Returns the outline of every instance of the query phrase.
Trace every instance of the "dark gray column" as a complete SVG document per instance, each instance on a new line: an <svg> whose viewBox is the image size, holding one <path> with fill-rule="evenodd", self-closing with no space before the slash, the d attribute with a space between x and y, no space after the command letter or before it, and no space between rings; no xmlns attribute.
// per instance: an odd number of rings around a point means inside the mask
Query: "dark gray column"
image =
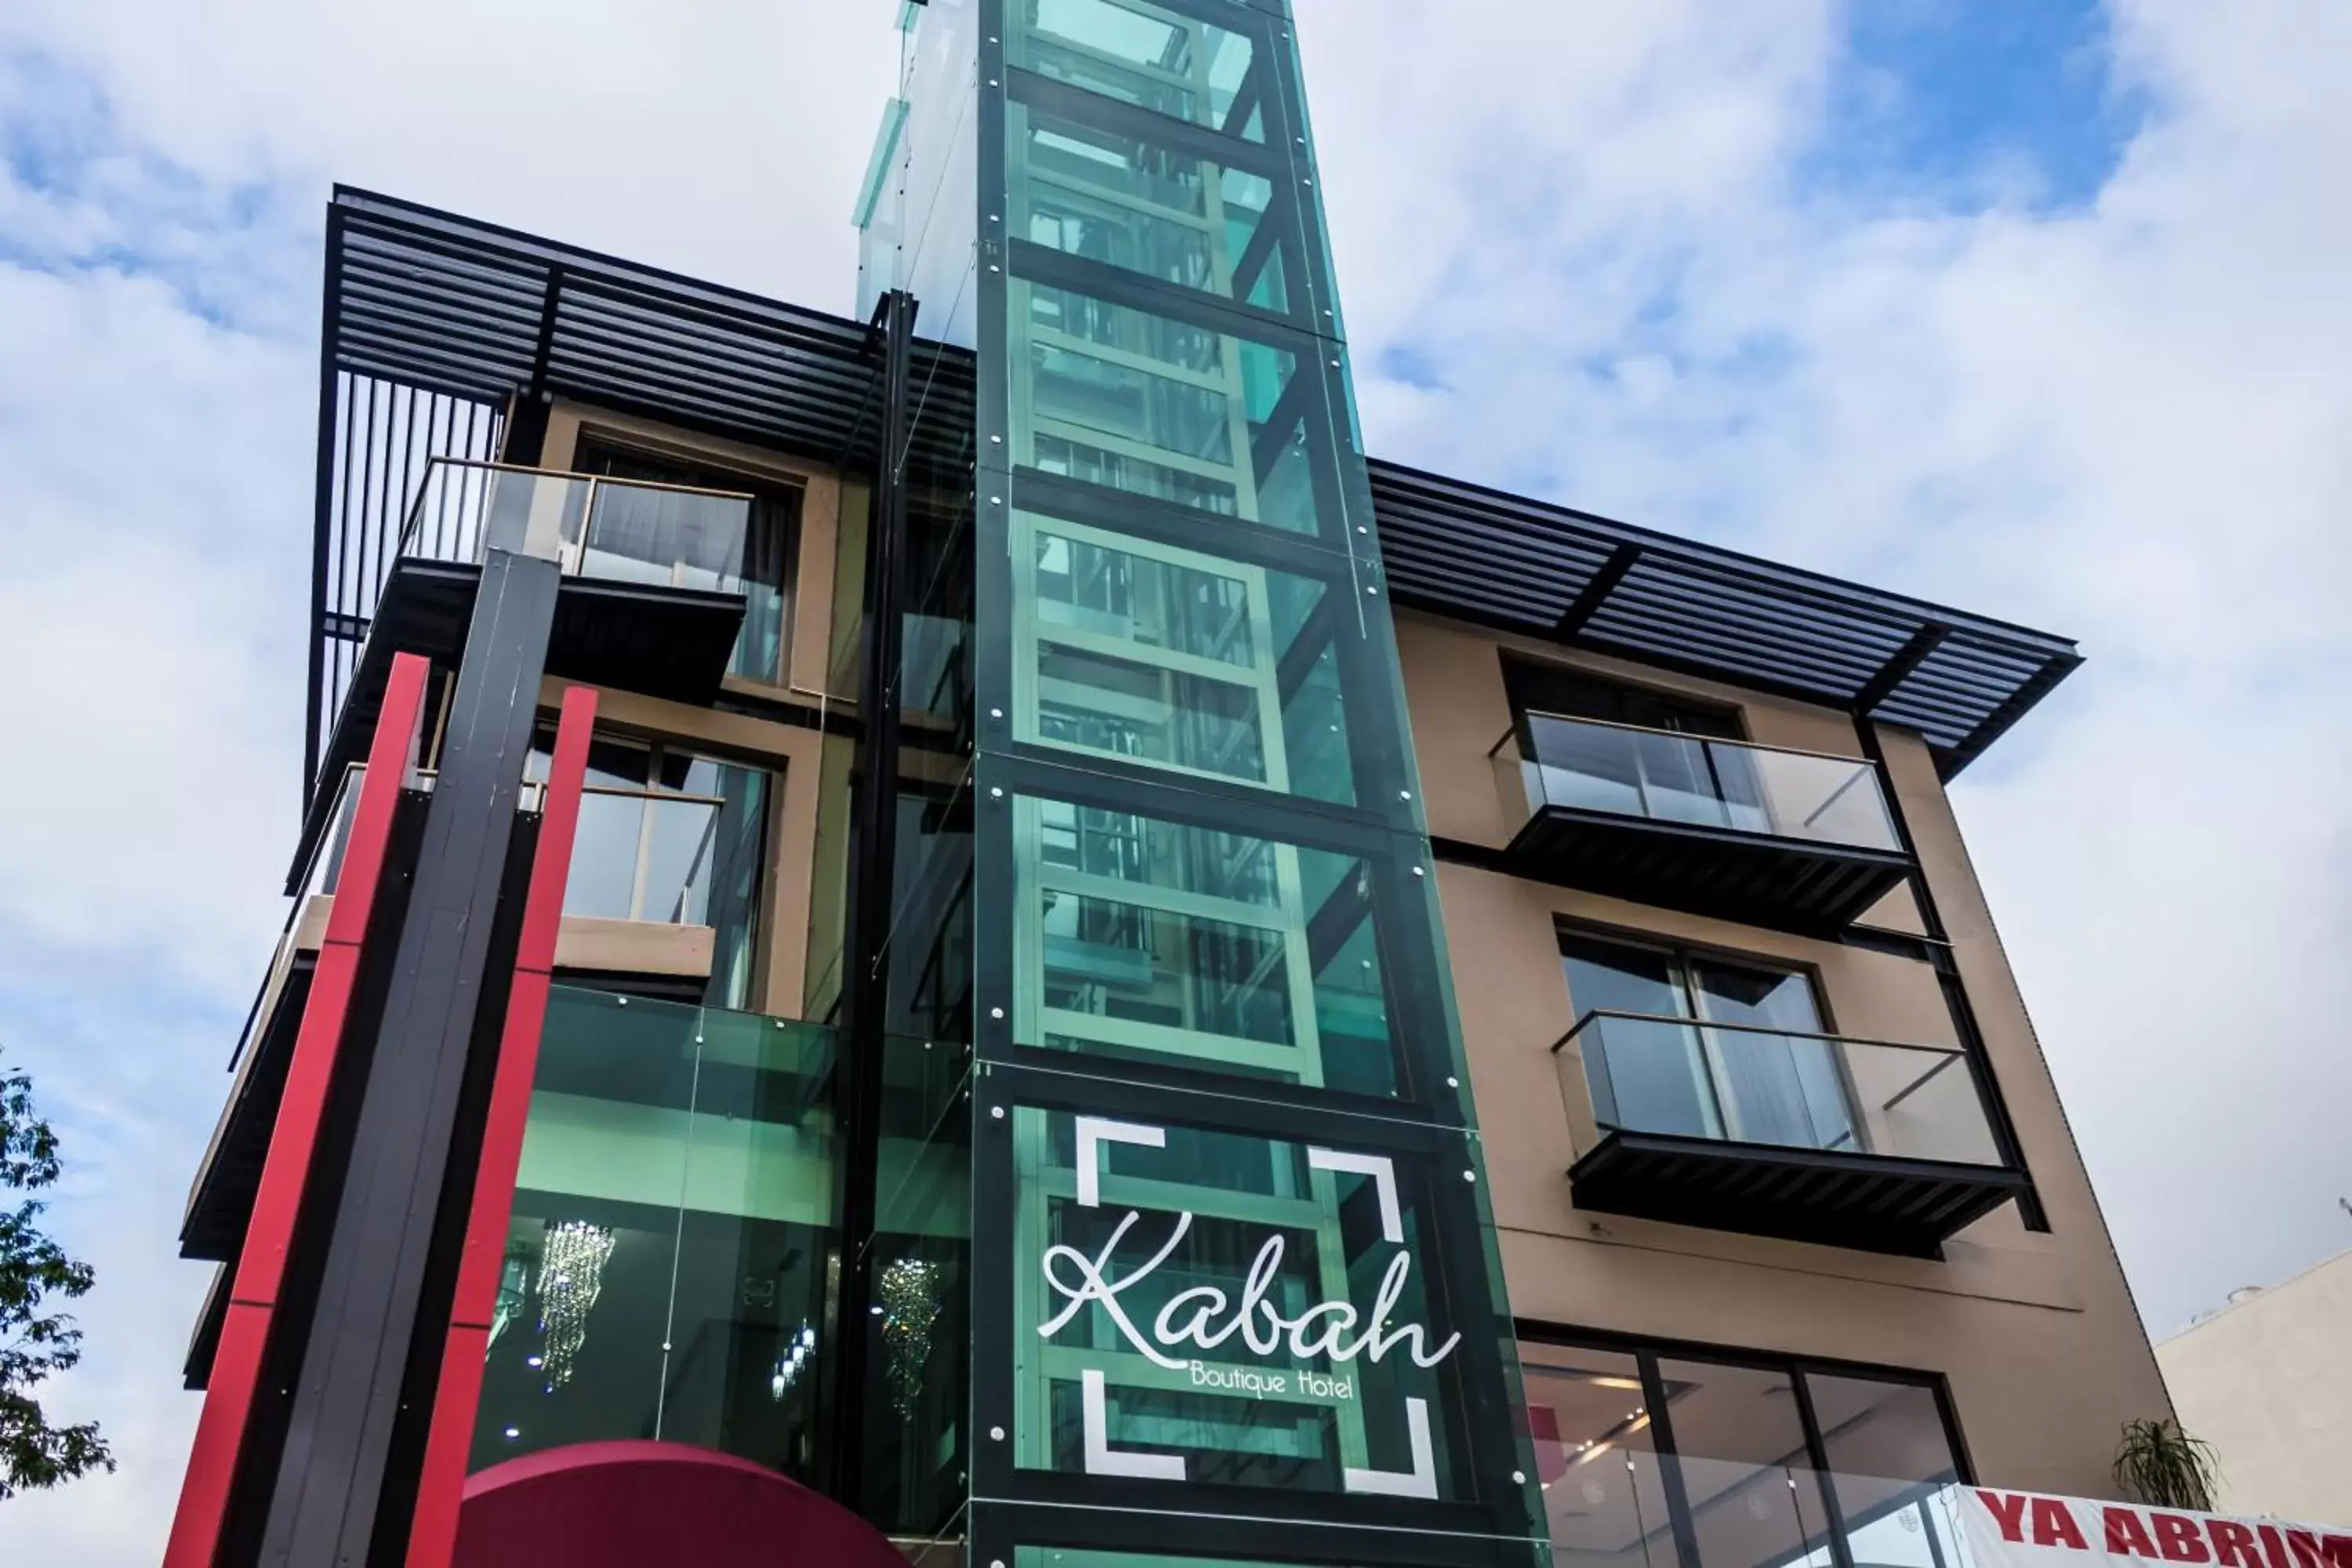
<svg viewBox="0 0 2352 1568"><path fill-rule="evenodd" d="M490 551L483 572L385 1005L381 1019L268 1516L259 1562L289 1568L359 1568L369 1560L426 1268L523 773L559 586L554 563Z"/></svg>

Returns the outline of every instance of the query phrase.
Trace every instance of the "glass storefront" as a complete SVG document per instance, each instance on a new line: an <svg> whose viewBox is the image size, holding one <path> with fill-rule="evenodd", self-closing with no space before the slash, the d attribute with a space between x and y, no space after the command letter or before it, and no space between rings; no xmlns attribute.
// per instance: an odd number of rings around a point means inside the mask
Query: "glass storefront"
<svg viewBox="0 0 2352 1568"><path fill-rule="evenodd" d="M821 1363L826 1359L827 1263L835 1242L831 1030L775 1018L560 985L551 990L533 1085L472 1451L472 1468L567 1443L647 1437L718 1448L806 1479L819 1463Z"/></svg>
<svg viewBox="0 0 2352 1568"><path fill-rule="evenodd" d="M1934 1384L1892 1373L1668 1352L1638 1345L1524 1343L1521 1359L1556 1568L1862 1568L1865 1565L1948 1568L1958 1561L1943 1490L1961 1478L1951 1425Z"/></svg>

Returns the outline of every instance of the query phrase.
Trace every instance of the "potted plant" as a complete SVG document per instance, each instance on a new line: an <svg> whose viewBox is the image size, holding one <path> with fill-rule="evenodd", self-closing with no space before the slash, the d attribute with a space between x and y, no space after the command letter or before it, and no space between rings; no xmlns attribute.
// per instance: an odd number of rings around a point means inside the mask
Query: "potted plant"
<svg viewBox="0 0 2352 1568"><path fill-rule="evenodd" d="M2174 1419L2135 1419L2125 1424L2113 1471L2118 1484L2148 1505L2200 1511L2213 1511L2219 1475L2210 1445L2186 1433Z"/></svg>

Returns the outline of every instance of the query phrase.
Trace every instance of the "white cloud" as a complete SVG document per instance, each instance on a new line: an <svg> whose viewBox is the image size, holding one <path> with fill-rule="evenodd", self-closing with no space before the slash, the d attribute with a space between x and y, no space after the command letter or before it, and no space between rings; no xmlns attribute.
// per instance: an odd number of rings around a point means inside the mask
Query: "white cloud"
<svg viewBox="0 0 2352 1568"><path fill-rule="evenodd" d="M1336 0L1306 0L1301 22L1359 367L1409 342L1417 383L1360 386L1374 449L2082 637L2092 663L1961 784L1958 804L2145 1311L2161 1332L2242 1281L2270 1279L2352 1239L2335 1202L2352 1174L2326 1110L2352 1081L2331 1045L2352 998L2341 951L2352 912L2352 745L2331 718L2352 706L2352 626L2342 612L2352 513L2352 296L2340 284L2352 214L2339 197L2352 121L2334 66L2352 45L2352 15L2277 0L2217 9L2185 0L2126 0L2115 19L2120 84L2145 92L2152 115L2095 200L2074 211L1918 200L1902 211L1807 183L1796 157L1819 131L1837 16L1822 7L1628 8L1533 21L1516 5L1402 5L1378 28L1351 27ZM1736 123L1736 147L1685 133L1706 123ZM1429 190L1445 192L1443 223L1423 222ZM1610 62L1585 77L1571 54Z"/></svg>
<svg viewBox="0 0 2352 1568"><path fill-rule="evenodd" d="M1675 0L1614 8L1428 0L1299 0L1318 132L1370 436L1382 452L2083 636L2093 664L1969 779L1959 805L2126 1259L2156 1326L2332 1246L2351 1171L2327 1113L2351 1086L2331 1044L2346 1007L2352 759L2336 726L2352 678L2341 611L2352 496L2352 298L2336 280L2352 221L2339 193L2352 120L2331 66L2352 51L2352 13L2284 1L2117 0L2120 67L2156 107L2116 177L2081 210L1873 206L1801 180L1840 59L1832 0ZM194 1409L171 1381L202 1271L167 1260L184 1179L218 1102L218 1067L268 950L298 770L319 205L336 178L836 310L854 295L848 211L894 63L888 5L508 5L16 0L0 12L0 722L16 741L0 791L0 1023L77 1140L82 1173L58 1218L102 1267L90 1367L58 1392L114 1423L125 1475L12 1510L9 1544L33 1560L152 1563ZM1374 374L1385 348L1410 345L1416 385ZM2032 188L1998 170L1977 191Z"/></svg>

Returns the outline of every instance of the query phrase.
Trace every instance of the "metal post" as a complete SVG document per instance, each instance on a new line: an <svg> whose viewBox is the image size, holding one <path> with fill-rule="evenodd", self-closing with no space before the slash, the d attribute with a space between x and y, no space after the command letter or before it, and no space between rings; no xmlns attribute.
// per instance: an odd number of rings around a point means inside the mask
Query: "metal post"
<svg viewBox="0 0 2352 1568"><path fill-rule="evenodd" d="M865 1439L869 1249L877 1218L881 1097L888 1007L888 954L896 856L907 503L904 480L909 433L909 356L917 300L904 290L890 290L878 303L874 323L884 354L884 393L865 579L863 676L859 695L860 763L853 789L848 915L844 950L837 1116L841 1136L840 1266L835 1307L831 1492L855 1509L860 1500Z"/></svg>
<svg viewBox="0 0 2352 1568"><path fill-rule="evenodd" d="M291 1568L373 1562L380 1513L404 1528L409 1503L398 1477L386 1490L397 1427L422 1429L412 1402L431 1400L431 1381L416 1386L411 1341L426 1312L425 1287L461 1098L481 1020L492 946L559 586L556 563L491 551L482 572L438 773L360 1108L263 1535L259 1562Z"/></svg>

